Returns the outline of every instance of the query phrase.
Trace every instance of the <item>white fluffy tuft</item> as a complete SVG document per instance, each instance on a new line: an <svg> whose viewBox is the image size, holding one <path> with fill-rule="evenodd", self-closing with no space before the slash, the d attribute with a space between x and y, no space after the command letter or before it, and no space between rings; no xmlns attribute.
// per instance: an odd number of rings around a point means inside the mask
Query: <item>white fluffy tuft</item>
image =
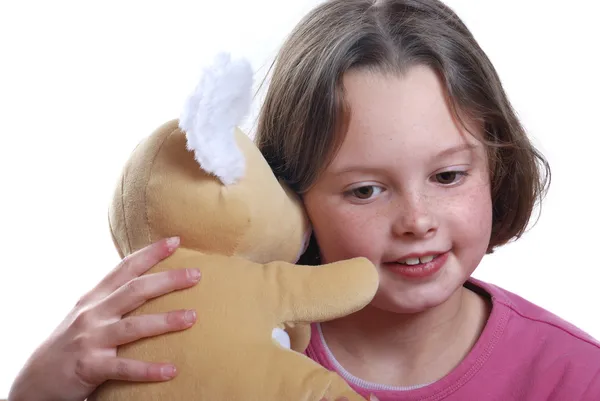
<svg viewBox="0 0 600 401"><path fill-rule="evenodd" d="M179 127L186 133L187 143L187 149L194 152L195 158L203 170L218 177L223 184L228 185L233 184L245 174L245 157L237 145L234 134L236 128L249 111L252 99L253 72L250 64L246 59L232 60L230 54L220 53L212 64L204 69L199 82L187 101L179 119Z"/></svg>

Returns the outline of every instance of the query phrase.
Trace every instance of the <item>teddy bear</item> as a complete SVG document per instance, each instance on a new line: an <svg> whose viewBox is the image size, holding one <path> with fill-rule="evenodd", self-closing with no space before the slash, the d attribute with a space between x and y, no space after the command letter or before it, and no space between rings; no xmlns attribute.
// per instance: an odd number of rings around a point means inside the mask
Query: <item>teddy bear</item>
<svg viewBox="0 0 600 401"><path fill-rule="evenodd" d="M378 287L378 276L374 265L363 257L317 266L296 265L310 237L310 224L298 196L277 179L251 138L238 127L248 112L252 98L252 68L246 59L235 59L223 52L202 72L200 81L191 93L179 118L164 123L134 149L123 169L109 211L109 225L119 256L124 257L161 238L179 235L181 244L174 254L151 269L147 274L185 267L199 267L203 276L198 285L151 300L129 315L152 314L187 308L196 308L199 321L189 329L140 340L117 348L121 357L157 362L168 361L177 365L178 375L168 382L148 383L109 381L100 386L88 400L93 401L317 401L345 397L350 401L364 401L341 377L310 360L304 353L310 337L310 323L334 319L360 310L372 300Z"/></svg>

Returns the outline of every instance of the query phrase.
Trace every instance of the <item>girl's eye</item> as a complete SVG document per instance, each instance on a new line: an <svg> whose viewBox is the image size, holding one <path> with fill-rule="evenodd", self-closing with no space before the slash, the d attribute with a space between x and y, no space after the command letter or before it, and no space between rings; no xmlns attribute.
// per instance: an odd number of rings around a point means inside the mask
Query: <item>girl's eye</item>
<svg viewBox="0 0 600 401"><path fill-rule="evenodd" d="M381 193L382 189L379 187L372 185L368 185L353 189L349 191L352 196L361 200L367 200Z"/></svg>
<svg viewBox="0 0 600 401"><path fill-rule="evenodd" d="M442 172L435 175L435 180L439 183L443 185L450 185L455 183L462 178L467 175L467 173L462 171L449 171L445 172Z"/></svg>

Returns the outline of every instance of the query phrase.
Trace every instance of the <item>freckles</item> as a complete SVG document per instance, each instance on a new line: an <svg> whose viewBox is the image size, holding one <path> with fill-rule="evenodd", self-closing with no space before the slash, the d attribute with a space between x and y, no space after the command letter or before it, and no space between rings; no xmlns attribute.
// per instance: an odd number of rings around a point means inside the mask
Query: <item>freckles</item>
<svg viewBox="0 0 600 401"><path fill-rule="evenodd" d="M465 206L469 211L468 211L473 217L477 217L485 219L488 214L491 218L491 196L488 187L484 185L482 185L473 188L467 195Z"/></svg>
<svg viewBox="0 0 600 401"><path fill-rule="evenodd" d="M362 207L358 206L359 207L345 208L340 210L335 213L335 215L331 221L334 220L340 225L347 229L356 230L360 230L369 224L371 219L365 217L365 211L360 209Z"/></svg>
<svg viewBox="0 0 600 401"><path fill-rule="evenodd" d="M487 226L491 226L492 212L492 206L491 197L488 184L482 183L479 185L474 185L461 191L450 197L443 197L436 200L436 206L448 213L449 217L465 228L469 226L472 227L471 232L477 226L479 234L483 230L487 229Z"/></svg>
<svg viewBox="0 0 600 401"><path fill-rule="evenodd" d="M466 210L464 216L469 218L476 231L481 235L490 233L492 224L492 203L490 191L488 185L483 184L473 188L468 195L465 205Z"/></svg>

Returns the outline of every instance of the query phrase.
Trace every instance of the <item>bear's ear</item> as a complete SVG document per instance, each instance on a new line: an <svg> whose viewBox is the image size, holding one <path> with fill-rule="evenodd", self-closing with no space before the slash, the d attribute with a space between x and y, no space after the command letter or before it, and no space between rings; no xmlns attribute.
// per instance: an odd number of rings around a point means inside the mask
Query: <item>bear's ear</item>
<svg viewBox="0 0 600 401"><path fill-rule="evenodd" d="M222 53L217 55L213 63L203 70L198 84L187 100L179 119L179 127L186 134L187 142L187 149L194 152L195 159L203 170L214 175L225 185L233 184L244 175L246 164L244 155L237 145L235 137L235 130L249 112L252 99L253 72L250 64L246 59L232 60L230 54Z"/></svg>

